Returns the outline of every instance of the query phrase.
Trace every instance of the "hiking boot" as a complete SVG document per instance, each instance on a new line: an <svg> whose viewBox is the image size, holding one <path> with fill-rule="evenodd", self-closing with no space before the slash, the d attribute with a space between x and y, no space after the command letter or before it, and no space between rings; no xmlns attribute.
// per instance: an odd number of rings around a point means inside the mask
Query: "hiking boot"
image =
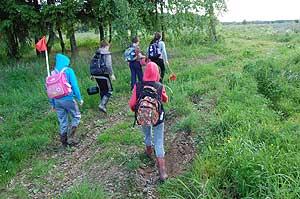
<svg viewBox="0 0 300 199"><path fill-rule="evenodd" d="M67 140L67 144L73 146L79 144L79 140L76 139L75 135L77 127L75 126L73 126L70 131L70 133Z"/></svg>
<svg viewBox="0 0 300 199"><path fill-rule="evenodd" d="M109 99L109 97L105 95L104 95L99 105L100 112L101 111L105 113L107 113L106 110L106 105Z"/></svg>
<svg viewBox="0 0 300 199"><path fill-rule="evenodd" d="M144 152L147 156L150 156L153 151L153 150L152 146L146 146L146 148Z"/></svg>
<svg viewBox="0 0 300 199"><path fill-rule="evenodd" d="M62 134L64 135L60 135L60 140L63 146L66 147L68 143L67 142L67 133Z"/></svg>
<svg viewBox="0 0 300 199"><path fill-rule="evenodd" d="M165 158L157 158L157 163L158 165L160 178L159 178L163 183L167 178L168 176L166 172L165 162Z"/></svg>

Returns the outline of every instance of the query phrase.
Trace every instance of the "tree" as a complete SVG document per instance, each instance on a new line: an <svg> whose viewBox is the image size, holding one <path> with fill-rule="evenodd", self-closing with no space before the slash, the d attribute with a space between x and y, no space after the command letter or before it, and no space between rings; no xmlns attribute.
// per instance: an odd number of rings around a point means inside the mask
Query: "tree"
<svg viewBox="0 0 300 199"><path fill-rule="evenodd" d="M105 27L111 27L109 28L110 32L110 37L112 37L111 32L112 34L112 27L111 25L113 21L117 18L116 11L117 13L118 9L116 5L116 1L114 0L91 0L91 2L92 12L96 20L95 20L97 24L98 25L100 42L105 39ZM120 3L124 3L124 1L122 2L117 2Z"/></svg>
<svg viewBox="0 0 300 199"><path fill-rule="evenodd" d="M78 1L70 0L64 0L61 5L63 10L65 11L64 14L65 23L67 31L67 36L68 36L70 40L71 50L72 57L76 58L78 55L76 40L75 35L75 27L78 20L78 17L80 12L83 8L84 4L84 0L76 0Z"/></svg>
<svg viewBox="0 0 300 199"><path fill-rule="evenodd" d="M209 36L211 41L216 41L218 40L216 30L217 20L217 16L220 12L225 11L226 11L226 4L225 0L201 0L201 4L205 11L205 15L208 19L208 28Z"/></svg>
<svg viewBox="0 0 300 199"><path fill-rule="evenodd" d="M30 35L30 28L34 27L37 23L39 18L37 13L34 8L32 10L33 5L33 1L16 1L8 0L4 3L0 3L0 20L1 22L0 27L0 31L3 35L5 44L6 44L7 52L8 57L13 58L17 58L17 59L21 57L21 50L20 52L21 47L29 46L31 42Z"/></svg>

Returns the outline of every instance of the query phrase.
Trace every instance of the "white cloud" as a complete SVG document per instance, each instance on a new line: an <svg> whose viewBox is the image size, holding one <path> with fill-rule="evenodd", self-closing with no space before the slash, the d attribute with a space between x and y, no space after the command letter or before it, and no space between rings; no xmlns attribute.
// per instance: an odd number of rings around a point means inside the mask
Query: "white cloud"
<svg viewBox="0 0 300 199"><path fill-rule="evenodd" d="M300 0L227 0L228 12L224 13L218 17L220 21L225 22L235 21L239 22L244 20L248 21L259 20L281 20L296 19L300 19Z"/></svg>

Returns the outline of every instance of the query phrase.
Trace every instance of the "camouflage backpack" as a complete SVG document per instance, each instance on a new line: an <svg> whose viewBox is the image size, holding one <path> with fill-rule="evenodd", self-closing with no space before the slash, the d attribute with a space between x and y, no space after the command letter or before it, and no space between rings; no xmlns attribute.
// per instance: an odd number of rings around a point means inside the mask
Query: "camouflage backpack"
<svg viewBox="0 0 300 199"><path fill-rule="evenodd" d="M137 87L137 102L135 110L135 119L139 125L154 126L158 125L162 120L163 122L164 114L161 98L162 90L162 86L160 83L156 82L138 82Z"/></svg>

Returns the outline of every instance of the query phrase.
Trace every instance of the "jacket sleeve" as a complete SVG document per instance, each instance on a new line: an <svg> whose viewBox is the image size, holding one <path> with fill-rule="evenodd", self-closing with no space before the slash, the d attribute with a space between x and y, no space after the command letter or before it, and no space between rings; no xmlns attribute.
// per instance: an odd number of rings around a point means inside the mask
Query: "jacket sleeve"
<svg viewBox="0 0 300 199"><path fill-rule="evenodd" d="M74 93L78 100L79 101L83 100L82 99L80 92L80 89L79 89L76 76L72 68L69 68L70 78L70 83L72 87L72 89Z"/></svg>
<svg viewBox="0 0 300 199"><path fill-rule="evenodd" d="M162 90L162 101L164 102L168 102L168 97L166 93L165 87L163 87Z"/></svg>
<svg viewBox="0 0 300 199"><path fill-rule="evenodd" d="M108 68L108 72L110 76L111 75L113 74L112 64L112 61L111 54L107 54L105 57L105 63Z"/></svg>
<svg viewBox="0 0 300 199"><path fill-rule="evenodd" d="M167 53L166 52L165 43L162 41L159 42L159 46L160 48L162 53L162 57L165 64L168 60Z"/></svg>
<svg viewBox="0 0 300 199"><path fill-rule="evenodd" d="M132 111L135 111L136 101L137 103L136 96L136 86L135 84L133 90L132 95L130 100L130 104L129 104Z"/></svg>

